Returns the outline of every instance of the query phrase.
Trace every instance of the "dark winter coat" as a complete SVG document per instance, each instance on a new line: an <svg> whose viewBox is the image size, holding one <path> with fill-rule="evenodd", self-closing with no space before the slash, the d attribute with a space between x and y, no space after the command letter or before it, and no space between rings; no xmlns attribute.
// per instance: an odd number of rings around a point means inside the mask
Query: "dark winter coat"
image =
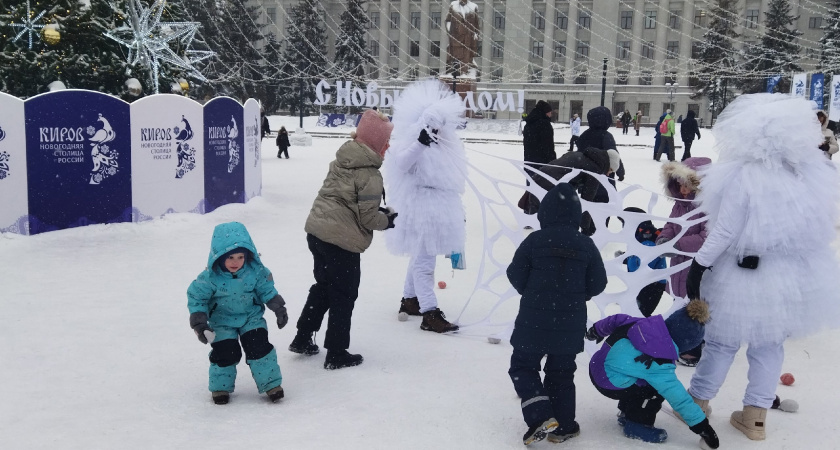
<svg viewBox="0 0 840 450"><path fill-rule="evenodd" d="M290 141L289 143L288 133L286 132L280 131L282 132L278 132L278 135L276 139L276 144L278 148L284 149L290 147Z"/></svg>
<svg viewBox="0 0 840 450"><path fill-rule="evenodd" d="M629 127L632 121L632 117L629 113L625 112L622 116L621 121L624 126L625 127Z"/></svg>
<svg viewBox="0 0 840 450"><path fill-rule="evenodd" d="M613 136L608 130L612 124L612 116L608 108L604 107L597 107L592 109L587 113L588 129L584 131L576 142L577 148L581 150L592 147L604 150L615 149L617 147ZM623 180L625 173L624 167L622 162L615 174L621 180Z"/></svg>
<svg viewBox="0 0 840 450"><path fill-rule="evenodd" d="M508 278L512 285L522 296L511 341L514 348L524 352L546 354L575 354L583 351L583 336L586 330L587 310L585 302L604 291L607 281L606 272L598 249L590 238L583 235L578 229L582 214L580 201L573 187L566 183L561 183L548 192L542 202L538 213L541 229L530 234L519 246L507 271Z"/></svg>
<svg viewBox="0 0 840 450"><path fill-rule="evenodd" d="M268 117L263 116L262 118L261 127L261 137L264 138L269 132L270 134L269 122L267 118Z"/></svg>
<svg viewBox="0 0 840 450"><path fill-rule="evenodd" d="M695 134L699 140L700 136L699 127L695 117L695 113L693 110L689 110L686 117L682 122L680 128L681 138L683 142L690 142L694 140Z"/></svg>
<svg viewBox="0 0 840 450"><path fill-rule="evenodd" d="M609 169L609 157L606 150L591 147L581 151L569 152L564 153L561 157L551 161L540 170L550 177L553 181L540 177L534 177L535 182L544 189L551 190L554 186L553 182L563 177L574 169L579 169L598 174L605 174ZM595 178L587 174L581 173L569 181L584 200L595 201L598 190L601 186L600 182Z"/></svg>
<svg viewBox="0 0 840 450"><path fill-rule="evenodd" d="M524 161L544 164L557 158L556 156L554 140L554 130L551 124L550 119L541 108L534 108L527 116L525 120L526 124L523 130ZM541 166L534 166L538 168Z"/></svg>

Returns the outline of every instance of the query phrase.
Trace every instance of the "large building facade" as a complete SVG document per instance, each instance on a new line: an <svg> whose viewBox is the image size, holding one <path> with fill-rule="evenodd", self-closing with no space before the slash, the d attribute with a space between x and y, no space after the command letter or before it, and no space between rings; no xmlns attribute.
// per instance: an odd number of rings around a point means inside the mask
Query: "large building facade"
<svg viewBox="0 0 840 450"><path fill-rule="evenodd" d="M707 125L711 122L706 99L695 95L699 83L692 60L711 20L711 1L701 0L474 0L482 19L478 56L475 61L479 70L475 83L475 91L500 91L525 90L526 109L538 100L546 100L554 105L557 119L562 120L601 104L602 78L606 78L603 103L614 112L641 110L648 121L655 122L664 109L671 108L679 115L692 108ZM429 0L370 0L364 5L372 26L366 31L370 52L376 62L366 73L381 86L399 87L407 81L424 77L444 77L448 40L445 21L451 1ZM281 43L289 24L291 7L299 1L316 1L322 9L331 59L345 2L332 0L251 0L260 7L259 23L267 24L263 32L274 33ZM822 27L831 2L826 0L791 0L792 13L798 17L795 27L804 34L798 39L802 47L800 63L807 71L816 71ZM738 17L732 19L739 34L738 50L759 41L769 0L742 0L738 2ZM513 118L515 113L489 111L484 117Z"/></svg>

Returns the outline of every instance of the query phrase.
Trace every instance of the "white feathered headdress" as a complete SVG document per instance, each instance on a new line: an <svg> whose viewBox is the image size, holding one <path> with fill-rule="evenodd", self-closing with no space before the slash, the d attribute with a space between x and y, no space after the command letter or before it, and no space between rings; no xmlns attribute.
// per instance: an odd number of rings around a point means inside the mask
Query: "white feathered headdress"
<svg viewBox="0 0 840 450"><path fill-rule="evenodd" d="M395 148L405 147L416 140L421 130L425 128L431 134L431 130L438 130L437 137L441 140L446 141L457 138L456 133L457 126L464 121L465 108L459 96L452 92L448 86L436 79L429 79L411 84L403 91L395 102L392 122L395 128L391 138L391 146Z"/></svg>

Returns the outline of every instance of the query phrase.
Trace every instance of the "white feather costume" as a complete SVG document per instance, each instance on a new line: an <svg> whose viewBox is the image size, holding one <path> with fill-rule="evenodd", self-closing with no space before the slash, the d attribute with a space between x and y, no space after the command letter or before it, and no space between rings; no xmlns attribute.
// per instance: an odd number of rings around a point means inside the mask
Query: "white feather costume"
<svg viewBox="0 0 840 450"><path fill-rule="evenodd" d="M463 251L465 239L465 213L461 198L465 190L466 176L466 164L464 146L456 132L457 125L463 122L465 108L459 96L452 93L446 85L433 79L413 83L404 90L395 102L393 120L394 128L383 164L384 179L386 184L386 203L399 213L395 228L385 233L386 245L392 254L415 255L420 254L437 255ZM418 142L418 137L424 128L431 134L436 129L438 141L427 147Z"/></svg>
<svg viewBox="0 0 840 450"><path fill-rule="evenodd" d="M727 344L749 343L757 345L783 342L788 337L808 334L837 323L840 300L840 270L830 243L834 242L840 184L837 170L817 148L823 139L819 124L810 102L783 94L756 94L741 96L724 110L713 129L720 155L719 160L700 170L702 180L697 200L709 217L707 239L695 258L698 264L713 267L703 275L700 294L709 302L712 320L706 327L706 339ZM742 269L737 264L742 256L759 256L758 269Z"/></svg>

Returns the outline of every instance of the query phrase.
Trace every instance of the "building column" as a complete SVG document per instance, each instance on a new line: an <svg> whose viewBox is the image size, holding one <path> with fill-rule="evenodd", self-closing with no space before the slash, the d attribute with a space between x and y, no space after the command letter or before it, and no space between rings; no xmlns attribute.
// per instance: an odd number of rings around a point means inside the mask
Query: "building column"
<svg viewBox="0 0 840 450"><path fill-rule="evenodd" d="M387 0L380 0L379 5L380 20L379 29L379 44L380 48L379 59L379 79L388 79L388 71L389 66L388 61L390 48L389 47L388 29L389 29L390 2Z"/></svg>
<svg viewBox="0 0 840 450"><path fill-rule="evenodd" d="M566 47L565 70L564 80L566 84L573 84L577 74L574 69L577 62L575 55L577 48L578 12L578 2L573 2L569 1L568 22L566 41Z"/></svg>
<svg viewBox="0 0 840 450"><path fill-rule="evenodd" d="M657 11L656 36L655 39L655 63L653 69L654 73L665 71L665 54L667 47L667 26L668 20L662 16L669 14L669 8L670 0L660 0L660 7ZM656 74L653 78L653 85L663 87L665 82L665 76Z"/></svg>
<svg viewBox="0 0 840 450"><path fill-rule="evenodd" d="M484 10L482 14L481 34L480 38L482 43L481 54L482 54L480 71L482 81L489 81L492 70L492 63L493 28L494 8L493 0L486 0L483 6Z"/></svg>
<svg viewBox="0 0 840 450"><path fill-rule="evenodd" d="M420 5L421 16L419 44L420 48L419 59L419 63L421 67L426 68L430 66L429 62L431 57L430 52L430 43L431 39L429 38L431 18L429 0L421 0ZM421 76L427 75L429 74L421 74Z"/></svg>
<svg viewBox="0 0 840 450"><path fill-rule="evenodd" d="M556 4L552 1L547 1L544 20L545 20L545 32L543 41L544 45L544 50L542 66L543 74L542 82L550 81L552 73L551 67L554 60L555 33L559 34L554 24L554 21L556 13Z"/></svg>
<svg viewBox="0 0 840 450"><path fill-rule="evenodd" d="M411 61L409 47L410 40L409 37L409 33L411 29L410 22L410 5L409 0L401 0L399 12L400 12L399 35L399 47L400 51L398 57L400 62L399 69L401 73L411 65Z"/></svg>

